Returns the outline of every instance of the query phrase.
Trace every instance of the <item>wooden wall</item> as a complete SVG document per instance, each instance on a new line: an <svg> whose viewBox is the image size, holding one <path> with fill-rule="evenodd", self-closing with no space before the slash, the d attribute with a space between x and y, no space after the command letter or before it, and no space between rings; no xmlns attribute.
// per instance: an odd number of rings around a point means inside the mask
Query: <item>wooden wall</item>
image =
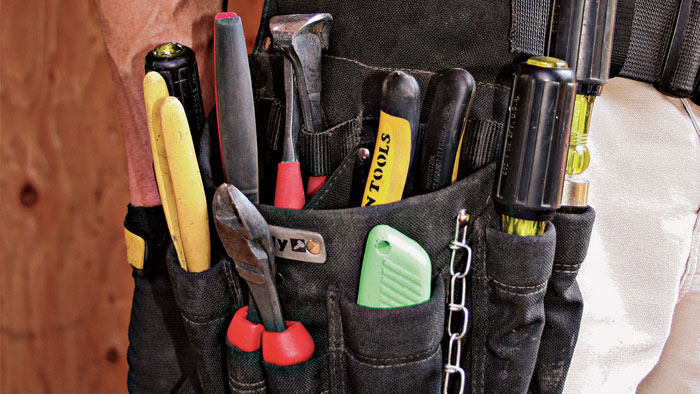
<svg viewBox="0 0 700 394"><path fill-rule="evenodd" d="M128 344L127 331L133 286L130 267L125 262L122 223L128 201L125 155L116 113L113 88L94 3L80 0L2 0L0 9L0 393L126 393L126 351ZM229 9L240 13L253 27L246 26L247 32L253 36L259 17L260 0L229 1Z"/></svg>

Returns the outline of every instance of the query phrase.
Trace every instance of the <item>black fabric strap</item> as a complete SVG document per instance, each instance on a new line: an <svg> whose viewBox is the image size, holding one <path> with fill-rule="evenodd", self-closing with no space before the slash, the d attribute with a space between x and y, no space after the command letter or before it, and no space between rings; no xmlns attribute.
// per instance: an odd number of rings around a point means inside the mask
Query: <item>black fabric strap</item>
<svg viewBox="0 0 700 394"><path fill-rule="evenodd" d="M360 141L360 137L362 132L362 117L360 116L340 124L321 133L309 133L302 129L299 136L298 147L299 156L302 164L302 170L310 175L317 176L328 175L336 168L349 152L357 147Z"/></svg>
<svg viewBox="0 0 700 394"><path fill-rule="evenodd" d="M619 75L630 78L667 86L664 92L679 96L691 96L696 84L698 72L700 68L700 0L636 0L628 54L623 68ZM665 72L666 76L661 82L664 65L668 60L669 45L673 49L670 55L676 65L670 72ZM676 20L682 21L677 27ZM679 9L681 17L678 20Z"/></svg>
<svg viewBox="0 0 700 394"><path fill-rule="evenodd" d="M459 178L462 178L470 174L492 162L497 158L501 148L503 138L504 126L502 123L472 118L468 121L460 154L460 161Z"/></svg>
<svg viewBox="0 0 700 394"><path fill-rule="evenodd" d="M549 21L550 5L550 0L511 0L510 48L512 52L518 52L525 53L529 55L540 55L544 54L547 33Z"/></svg>
<svg viewBox="0 0 700 394"><path fill-rule="evenodd" d="M617 4L615 26L610 70L609 74L610 78L614 78L622 71L627 57L630 44L635 7L635 0L618 0Z"/></svg>
<svg viewBox="0 0 700 394"><path fill-rule="evenodd" d="M144 240L146 244L146 249L143 272L142 270L143 275L150 278L160 272L165 272L165 267L163 263L167 247L170 241L170 236L162 206L148 207L136 207L129 204L127 208L127 213L124 222L124 227Z"/></svg>

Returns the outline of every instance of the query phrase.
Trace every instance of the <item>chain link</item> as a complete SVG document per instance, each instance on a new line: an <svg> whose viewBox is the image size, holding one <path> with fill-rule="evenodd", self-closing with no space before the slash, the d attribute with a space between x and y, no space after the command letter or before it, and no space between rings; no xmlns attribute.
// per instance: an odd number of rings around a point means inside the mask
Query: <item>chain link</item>
<svg viewBox="0 0 700 394"><path fill-rule="evenodd" d="M449 336L447 359L444 369L445 378L444 379L443 394L449 394L451 376L457 374L459 378L458 393L463 394L465 385L466 373L460 364L462 345L462 339L466 336L469 319L469 312L466 306L467 276L471 267L472 251L466 242L470 216L466 210L461 210L457 216L456 220L454 240L449 244L452 251L450 266L450 290L448 308L448 315L447 332ZM466 251L466 264L462 271L457 270L458 259L457 255L460 250ZM453 324L458 318L462 318L461 330L456 333L452 331ZM459 294L460 298L457 303L456 298Z"/></svg>

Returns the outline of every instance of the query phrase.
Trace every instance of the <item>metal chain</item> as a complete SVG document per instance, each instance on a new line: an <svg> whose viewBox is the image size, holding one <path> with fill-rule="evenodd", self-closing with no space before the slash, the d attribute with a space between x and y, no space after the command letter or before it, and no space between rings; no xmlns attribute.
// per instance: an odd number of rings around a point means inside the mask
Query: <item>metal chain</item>
<svg viewBox="0 0 700 394"><path fill-rule="evenodd" d="M466 305L467 276L471 267L472 251L466 242L470 216L466 210L461 210L457 216L456 220L454 240L449 244L452 251L450 266L450 291L449 295L447 332L449 339L447 358L444 368L444 379L443 394L449 394L451 376L457 373L459 380L459 394L464 394L466 375L464 370L460 365L462 345L462 339L466 336L469 319L469 312ZM457 255L460 250L465 250L467 254L464 270L459 272L456 267L458 263ZM461 331L452 333L453 320L456 322L458 318L462 318ZM461 285L460 297L459 301L455 303L458 285Z"/></svg>

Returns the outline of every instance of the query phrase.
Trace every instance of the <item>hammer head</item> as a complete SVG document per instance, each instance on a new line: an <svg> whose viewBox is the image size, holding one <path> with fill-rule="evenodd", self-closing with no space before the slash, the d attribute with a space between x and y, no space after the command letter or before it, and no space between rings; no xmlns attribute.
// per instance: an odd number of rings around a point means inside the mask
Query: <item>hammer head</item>
<svg viewBox="0 0 700 394"><path fill-rule="evenodd" d="M324 50L328 48L330 29L332 18L331 14L327 13L318 13L314 14L303 14L281 15L271 17L269 25L273 41L273 47L277 50L284 50L290 47L296 47L295 43L299 37L303 37L309 35L313 35L317 36L321 46Z"/></svg>

